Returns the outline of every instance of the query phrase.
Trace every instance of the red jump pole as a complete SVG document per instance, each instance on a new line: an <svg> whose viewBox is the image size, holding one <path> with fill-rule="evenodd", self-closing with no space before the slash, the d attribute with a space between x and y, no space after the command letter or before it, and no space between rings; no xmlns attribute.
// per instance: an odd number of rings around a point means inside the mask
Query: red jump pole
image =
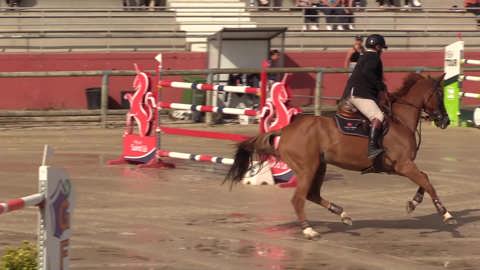
<svg viewBox="0 0 480 270"><path fill-rule="evenodd" d="M267 74L266 69L271 66L268 60L264 60L262 64L261 79L260 98L260 106L259 110L261 110L264 106L266 102L267 91L268 83Z"/></svg>
<svg viewBox="0 0 480 270"><path fill-rule="evenodd" d="M266 103L267 94L268 80L267 75L266 68L270 67L270 63L268 59L262 62L262 70L260 76L261 82L260 93L260 97L259 107L258 109L260 113L264 107ZM259 124L259 132L261 133L265 133L263 121L264 120L260 119Z"/></svg>
<svg viewBox="0 0 480 270"><path fill-rule="evenodd" d="M165 127L161 126L160 129L163 133L173 135L186 136L204 138L224 140L235 141L241 142L249 138L250 137L246 136L235 134L216 132L196 130L177 128Z"/></svg>

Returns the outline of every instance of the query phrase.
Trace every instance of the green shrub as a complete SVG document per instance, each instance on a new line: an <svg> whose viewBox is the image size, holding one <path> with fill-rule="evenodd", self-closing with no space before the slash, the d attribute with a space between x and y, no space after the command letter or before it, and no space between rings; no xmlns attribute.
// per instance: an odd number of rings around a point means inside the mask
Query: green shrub
<svg viewBox="0 0 480 270"><path fill-rule="evenodd" d="M199 105L205 105L206 93L205 91L198 91L190 89L184 89L183 91L182 98L181 102L183 103ZM196 76L186 76L181 79L185 82L192 83L206 83L206 79L202 77Z"/></svg>
<svg viewBox="0 0 480 270"><path fill-rule="evenodd" d="M18 248L6 248L4 256L1 259L0 270L34 270L38 269L38 264L37 260L38 252L36 245L33 244L26 241Z"/></svg>

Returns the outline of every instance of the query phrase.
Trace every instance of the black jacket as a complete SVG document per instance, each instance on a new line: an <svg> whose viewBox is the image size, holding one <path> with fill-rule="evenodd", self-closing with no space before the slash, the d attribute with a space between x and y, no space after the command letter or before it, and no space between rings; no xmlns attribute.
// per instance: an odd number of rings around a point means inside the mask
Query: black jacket
<svg viewBox="0 0 480 270"><path fill-rule="evenodd" d="M385 91L386 89L385 85L383 82L383 64L378 53L370 51L365 51L360 57L349 79L345 88L343 98L347 98L352 95L356 97L371 99L377 101L378 95L380 91Z"/></svg>

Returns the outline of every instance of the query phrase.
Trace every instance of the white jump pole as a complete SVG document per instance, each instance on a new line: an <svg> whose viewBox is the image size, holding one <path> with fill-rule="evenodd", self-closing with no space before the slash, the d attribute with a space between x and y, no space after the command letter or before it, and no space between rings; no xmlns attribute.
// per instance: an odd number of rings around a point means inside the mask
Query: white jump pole
<svg viewBox="0 0 480 270"><path fill-rule="evenodd" d="M460 78L461 81L473 81L480 82L480 76L461 75Z"/></svg>
<svg viewBox="0 0 480 270"><path fill-rule="evenodd" d="M476 65L480 65L480 60L466 59L462 59L462 63L465 64Z"/></svg>

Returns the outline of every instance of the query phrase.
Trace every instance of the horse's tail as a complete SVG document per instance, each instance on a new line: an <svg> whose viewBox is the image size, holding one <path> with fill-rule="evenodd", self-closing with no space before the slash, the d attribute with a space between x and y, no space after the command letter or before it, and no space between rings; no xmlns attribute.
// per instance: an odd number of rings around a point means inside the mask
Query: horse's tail
<svg viewBox="0 0 480 270"><path fill-rule="evenodd" d="M224 183L229 180L233 183L236 183L241 181L246 173L252 168L254 156L256 155L261 163L264 161L271 155L276 155L274 143L274 138L281 134L278 132L268 132L248 139L242 142L237 145L237 149L234 158L234 162L227 174L224 180Z"/></svg>

